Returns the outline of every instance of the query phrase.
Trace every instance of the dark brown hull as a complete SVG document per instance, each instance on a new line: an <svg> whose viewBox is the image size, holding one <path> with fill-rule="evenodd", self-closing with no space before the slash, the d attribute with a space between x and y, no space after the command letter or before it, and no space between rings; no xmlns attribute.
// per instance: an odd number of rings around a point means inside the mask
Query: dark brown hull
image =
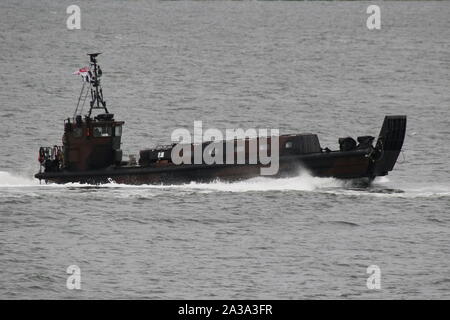
<svg viewBox="0 0 450 320"><path fill-rule="evenodd" d="M208 165L175 165L144 167L137 166L111 167L107 169L73 172L38 173L35 177L46 182L63 183L78 182L82 183L97 184L112 182L127 184L168 184L187 183L192 181L201 182L209 182L219 179L225 181L232 181L251 178L260 176L260 165ZM370 149L344 152L338 151L304 155L281 157L278 174L265 177L284 177L295 176L303 169L308 170L312 175L320 177L333 177L341 179L352 179L367 178L370 182L374 177L373 169L374 165L369 156Z"/></svg>
<svg viewBox="0 0 450 320"><path fill-rule="evenodd" d="M371 145L363 149L359 146L347 151L331 151L324 149L314 152L280 156L278 173L269 177L286 177L298 175L302 169L308 170L312 175L320 177L332 177L342 179L365 179L370 182L377 176L383 176L393 169L403 145L406 127L406 116L386 116L375 147ZM260 176L261 165L243 164L237 165L221 164L209 165L205 164L191 165L184 164L176 165L164 159L164 162L159 162L143 165L111 165L106 168L93 170L69 169L58 171L42 172L35 175L38 180L57 183L66 183L75 182L93 184L99 184L113 182L127 184L167 184L188 183L192 181L201 182L208 182L216 180L231 181L251 178Z"/></svg>

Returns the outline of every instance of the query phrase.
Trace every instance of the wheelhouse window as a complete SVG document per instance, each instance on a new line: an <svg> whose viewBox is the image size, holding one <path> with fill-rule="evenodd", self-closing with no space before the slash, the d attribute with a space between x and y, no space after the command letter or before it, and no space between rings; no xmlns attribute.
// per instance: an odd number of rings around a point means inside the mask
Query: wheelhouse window
<svg viewBox="0 0 450 320"><path fill-rule="evenodd" d="M84 130L80 127L77 127L73 129L73 135L75 138L79 138L82 137L83 131Z"/></svg>
<svg viewBox="0 0 450 320"><path fill-rule="evenodd" d="M93 128L93 136L96 137L108 137L112 136L112 127L108 126L97 126Z"/></svg>
<svg viewBox="0 0 450 320"><path fill-rule="evenodd" d="M122 136L122 126L115 126L115 136L118 137Z"/></svg>

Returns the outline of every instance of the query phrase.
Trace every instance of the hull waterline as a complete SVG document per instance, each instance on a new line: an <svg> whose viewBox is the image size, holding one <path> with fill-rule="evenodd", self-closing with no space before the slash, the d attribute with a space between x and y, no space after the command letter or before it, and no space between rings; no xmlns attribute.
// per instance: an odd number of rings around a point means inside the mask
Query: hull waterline
<svg viewBox="0 0 450 320"><path fill-rule="evenodd" d="M144 167L137 166L121 167L112 167L100 170L90 170L78 172L67 172L39 173L35 175L36 179L54 183L68 183L75 182L93 184L99 184L112 182L137 185L144 184L171 184L195 182L209 182L219 179L223 181L233 181L252 178L260 176L262 166L249 164L235 165L220 164L210 165L204 164L200 165L179 165ZM370 150L358 150L347 152L334 152L285 157L280 158L279 169L277 174L265 177L272 177L277 178L294 176L305 169L313 175L320 177L332 177L342 179L363 179L369 182L373 180L373 165L368 156Z"/></svg>

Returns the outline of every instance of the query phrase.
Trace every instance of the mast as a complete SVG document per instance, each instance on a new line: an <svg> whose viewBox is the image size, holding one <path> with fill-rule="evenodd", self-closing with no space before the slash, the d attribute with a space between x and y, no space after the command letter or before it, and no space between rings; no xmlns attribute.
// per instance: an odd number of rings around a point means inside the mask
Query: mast
<svg viewBox="0 0 450 320"><path fill-rule="evenodd" d="M101 75L102 77L102 71L100 67L97 63L96 57L102 53L90 53L90 66L93 73L92 79L90 81L90 89L91 95L90 108L88 113L88 117L90 117L93 109L104 109L106 114L110 113L106 107L106 103L103 99L103 94L101 85L100 80Z"/></svg>

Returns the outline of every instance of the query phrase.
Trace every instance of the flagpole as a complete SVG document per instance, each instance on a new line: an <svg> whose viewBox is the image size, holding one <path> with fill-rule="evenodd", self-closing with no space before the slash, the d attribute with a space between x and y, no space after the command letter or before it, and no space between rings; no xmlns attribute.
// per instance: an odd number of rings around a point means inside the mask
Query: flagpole
<svg viewBox="0 0 450 320"><path fill-rule="evenodd" d="M85 86L85 82L83 79L83 85L78 99L77 106L74 113L73 118L75 118L76 117L79 106L81 99Z"/></svg>

